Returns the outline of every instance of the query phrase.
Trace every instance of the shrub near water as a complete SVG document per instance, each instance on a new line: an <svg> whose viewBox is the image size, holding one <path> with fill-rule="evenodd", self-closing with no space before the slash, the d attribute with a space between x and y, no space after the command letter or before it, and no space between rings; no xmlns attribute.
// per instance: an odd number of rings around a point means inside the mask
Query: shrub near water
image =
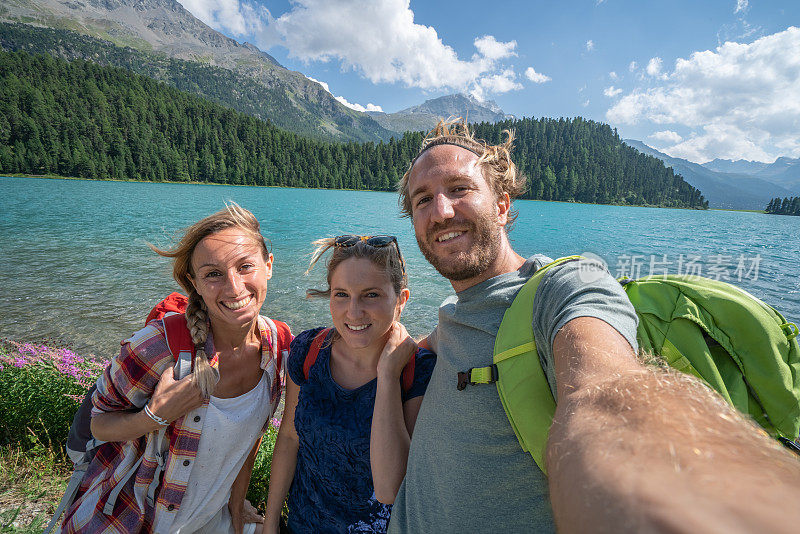
<svg viewBox="0 0 800 534"><path fill-rule="evenodd" d="M262 511L265 510L270 479L272 457L280 423L280 419L272 418L264 435L255 461L250 484L247 495L248 500Z"/></svg>
<svg viewBox="0 0 800 534"><path fill-rule="evenodd" d="M19 343L8 340L0 340L0 444L18 444L24 447L34 445L37 441L55 450L63 450L72 420L80 401L104 368L100 363L80 356L67 348L31 343Z"/></svg>

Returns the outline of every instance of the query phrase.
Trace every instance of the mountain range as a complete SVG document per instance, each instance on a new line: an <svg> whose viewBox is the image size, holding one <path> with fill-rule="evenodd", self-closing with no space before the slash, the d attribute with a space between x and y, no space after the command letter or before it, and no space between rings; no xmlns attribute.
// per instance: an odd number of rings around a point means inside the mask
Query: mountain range
<svg viewBox="0 0 800 534"><path fill-rule="evenodd" d="M771 198L795 196L800 189L800 161L781 157L773 164L766 163L723 160L715 160L703 165L679 158L675 158L646 145L641 141L626 139L625 143L641 152L655 157L663 161L666 166L672 168L676 174L680 174L691 185L701 190L712 208L763 210Z"/></svg>
<svg viewBox="0 0 800 534"><path fill-rule="evenodd" d="M800 192L800 158L794 159L786 157L779 157L772 163L742 160L737 161L718 159L702 164L705 168L720 172L728 173L743 174L763 179L769 182L783 186L796 194Z"/></svg>
<svg viewBox="0 0 800 534"><path fill-rule="evenodd" d="M460 117L471 123L487 122L492 123L498 122L515 117L506 113L493 101L480 101L470 95L460 94L454 94L428 100L422 104L404 109L394 113L368 112L380 125L389 130L397 132L414 131L426 131L432 129L441 118Z"/></svg>
<svg viewBox="0 0 800 534"><path fill-rule="evenodd" d="M303 133L314 137L341 140L376 141L390 137L392 133L382 128L369 116L344 106L319 84L300 73L283 68L272 56L247 43L240 43L214 30L192 15L176 0L3 0L0 10L0 21L24 23L28 25L66 30L101 39L120 47L126 47L151 55L155 60L166 58L189 61L230 71L245 81L254 81L274 100L279 102L282 116L273 122L302 125Z"/></svg>
<svg viewBox="0 0 800 534"><path fill-rule="evenodd" d="M0 40L3 49L56 54L69 60L79 58L132 70L273 123L289 131L324 140L353 141L386 141L407 131L428 131L442 118L453 116L468 117L470 122L496 122L509 117L493 102L481 102L467 95L455 94L430 100L420 105L392 113L363 113L344 106L322 85L300 73L286 69L271 56L248 43L240 43L214 30L199 20L174 0L5 0L0 7L0 21L20 24L3 24L0 28Z"/></svg>

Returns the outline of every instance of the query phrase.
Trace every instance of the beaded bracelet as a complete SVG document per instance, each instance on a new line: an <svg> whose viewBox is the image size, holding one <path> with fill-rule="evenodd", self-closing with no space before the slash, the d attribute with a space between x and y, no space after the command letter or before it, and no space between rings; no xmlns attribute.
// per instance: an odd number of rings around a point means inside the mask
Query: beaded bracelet
<svg viewBox="0 0 800 534"><path fill-rule="evenodd" d="M168 426L170 422L154 414L149 408L149 404L144 405L144 411L147 416L155 422L161 426Z"/></svg>

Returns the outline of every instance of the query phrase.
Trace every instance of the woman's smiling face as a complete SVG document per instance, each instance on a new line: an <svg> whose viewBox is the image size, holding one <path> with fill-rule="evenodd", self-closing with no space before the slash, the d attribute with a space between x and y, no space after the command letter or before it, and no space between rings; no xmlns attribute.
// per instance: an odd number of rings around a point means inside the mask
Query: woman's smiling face
<svg viewBox="0 0 800 534"><path fill-rule="evenodd" d="M202 239L195 248L191 258L192 274L191 280L195 288L206 304L211 321L236 326L243 326L257 319L258 315L266 297L267 282L272 276L272 254L268 254L265 260L262 245L256 241L245 231L235 227L219 231Z"/></svg>
<svg viewBox="0 0 800 534"><path fill-rule="evenodd" d="M385 270L366 258L353 257L342 261L331 275L330 284L330 310L334 326L346 344L353 349L363 349L367 348L380 350L386 342L386 337L394 321L398 320L409 295L408 289L403 289L399 295L395 292L390 279Z"/></svg>

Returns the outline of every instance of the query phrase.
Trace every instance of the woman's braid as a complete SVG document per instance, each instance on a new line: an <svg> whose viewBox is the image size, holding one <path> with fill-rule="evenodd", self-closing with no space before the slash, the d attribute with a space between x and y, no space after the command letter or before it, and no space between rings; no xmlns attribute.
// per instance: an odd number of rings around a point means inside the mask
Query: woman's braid
<svg viewBox="0 0 800 534"><path fill-rule="evenodd" d="M209 398L218 380L218 372L209 365L208 356L204 349L209 329L207 309L203 300L196 291L191 291L185 315L188 327L191 333L192 340L195 346L195 354L194 371L195 379L203 395Z"/></svg>

